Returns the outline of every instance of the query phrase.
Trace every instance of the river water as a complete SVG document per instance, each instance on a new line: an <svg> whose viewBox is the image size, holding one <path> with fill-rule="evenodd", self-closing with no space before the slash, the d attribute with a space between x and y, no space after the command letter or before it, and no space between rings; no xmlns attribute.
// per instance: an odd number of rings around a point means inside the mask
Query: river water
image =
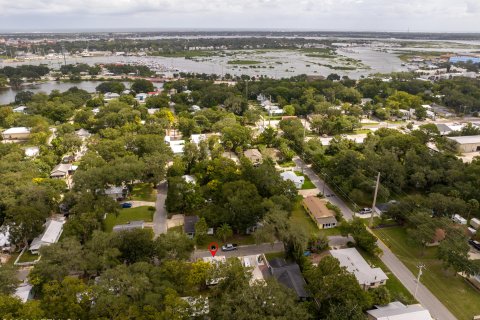
<svg viewBox="0 0 480 320"><path fill-rule="evenodd" d="M225 51L222 56L200 57L194 59L162 57L136 57L114 56L92 57L66 57L66 63L86 63L91 65L110 63L130 63L147 65L154 69L160 70L168 75L181 71L186 72L202 73L224 75L228 73L234 75L265 76L275 78L290 77L301 74L326 76L332 73L348 76L355 79L375 73L388 73L408 70L394 50L438 51L471 52L479 43L469 43L472 49L448 48L423 48L418 47L406 48L390 48L386 50L381 50L374 46L355 46L337 50L338 55L335 59L315 57L308 57L305 53L295 50L247 50ZM94 91L99 82L89 81L91 82L70 83L52 82L39 84L24 88L24 90L49 92L54 89L64 91L73 86L81 88L90 92ZM21 64L45 64L57 70L64 62L62 58L54 60L37 60L22 62L9 62L0 60L0 68L7 66L15 66ZM12 102L17 91L10 89L0 90L0 104ZM237 65L231 64L232 60L253 60L260 63L253 65ZM360 62L352 64L344 60L348 58L354 59ZM335 67L356 67L356 70L344 70Z"/></svg>

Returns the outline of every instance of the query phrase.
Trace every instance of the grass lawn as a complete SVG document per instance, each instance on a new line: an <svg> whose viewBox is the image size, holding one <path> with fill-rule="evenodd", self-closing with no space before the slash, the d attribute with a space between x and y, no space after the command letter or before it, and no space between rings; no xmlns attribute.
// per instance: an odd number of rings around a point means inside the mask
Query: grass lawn
<svg viewBox="0 0 480 320"><path fill-rule="evenodd" d="M340 234L339 228L326 229L320 230L315 224L302 206L301 202L297 202L294 208L291 216L290 221L292 225L299 226L309 235L316 235L323 234L327 236L336 235Z"/></svg>
<svg viewBox="0 0 480 320"><path fill-rule="evenodd" d="M234 235L225 242L221 239L214 235L208 235L206 238L205 242L200 245L196 245L198 249L209 249L208 245L212 242L216 242L220 247L224 244L227 243L233 243L239 245L254 245L255 243L255 238L251 235Z"/></svg>
<svg viewBox="0 0 480 320"><path fill-rule="evenodd" d="M370 129L356 129L358 130L354 130L353 133L354 134L366 134L372 132Z"/></svg>
<svg viewBox="0 0 480 320"><path fill-rule="evenodd" d="M316 187L310 179L309 177L302 173L297 171L295 171L295 174L298 176L303 176L305 179L304 184L303 184L301 189L303 190L310 189L315 189Z"/></svg>
<svg viewBox="0 0 480 320"><path fill-rule="evenodd" d="M155 202L156 200L156 195L157 195L156 191L152 186L151 184L147 183L139 183L134 185L132 191L130 195L130 199L132 200L145 201Z"/></svg>
<svg viewBox="0 0 480 320"><path fill-rule="evenodd" d="M18 263L33 262L39 258L39 255L37 254L32 254L29 250L25 250L21 256L18 262Z"/></svg>
<svg viewBox="0 0 480 320"><path fill-rule="evenodd" d="M392 301L396 300L400 301L405 304L413 304L417 303L413 296L403 285L393 273L391 273L387 266L383 263L379 257L369 254L358 248L357 249L367 262L374 267L379 267L385 272L388 277L388 279L386 283L386 287L389 291L391 296Z"/></svg>
<svg viewBox="0 0 480 320"><path fill-rule="evenodd" d="M413 245L407 241L407 234L405 229L400 227L394 227L394 228L376 229L372 231L379 237L414 274L418 273L417 265L424 262L426 269L421 278L421 282L460 320L468 320L472 319L474 315L480 314L480 293L471 287L463 278L458 275L454 276L451 271L444 271L440 260L436 259L436 248L427 248L421 257L421 247Z"/></svg>
<svg viewBox="0 0 480 320"><path fill-rule="evenodd" d="M288 162L279 163L279 166L282 167L294 167L297 165L292 161L286 161Z"/></svg>
<svg viewBox="0 0 480 320"><path fill-rule="evenodd" d="M272 252L270 253L266 253L264 254L267 260L270 261L276 258L285 258L285 252Z"/></svg>
<svg viewBox="0 0 480 320"><path fill-rule="evenodd" d="M135 221L142 220L146 222L151 222L153 219L154 211L148 210L149 206L143 206L141 207L132 208L124 209L120 209L118 216L112 214L108 214L104 221L105 225L105 230L110 233L115 225L124 224L130 221Z"/></svg>
<svg viewBox="0 0 480 320"><path fill-rule="evenodd" d="M167 232L167 233L171 233L175 232L179 233L183 233L183 225L179 225L181 226L176 226L168 229Z"/></svg>

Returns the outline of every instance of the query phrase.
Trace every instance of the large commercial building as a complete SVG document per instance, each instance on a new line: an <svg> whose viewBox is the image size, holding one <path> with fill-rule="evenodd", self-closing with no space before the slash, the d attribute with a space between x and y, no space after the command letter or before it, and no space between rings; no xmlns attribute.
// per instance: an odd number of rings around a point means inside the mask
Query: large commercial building
<svg viewBox="0 0 480 320"><path fill-rule="evenodd" d="M468 153L480 151L480 135L477 135L473 136L467 136L447 137L451 140L456 142L458 151L462 153Z"/></svg>

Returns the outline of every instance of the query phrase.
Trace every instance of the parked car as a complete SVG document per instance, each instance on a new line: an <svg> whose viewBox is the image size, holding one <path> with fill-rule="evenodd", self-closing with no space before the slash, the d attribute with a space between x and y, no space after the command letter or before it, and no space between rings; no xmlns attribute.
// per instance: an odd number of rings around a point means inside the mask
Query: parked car
<svg viewBox="0 0 480 320"><path fill-rule="evenodd" d="M480 242L475 240L470 239L469 241L468 241L470 245L474 247L475 249L480 250Z"/></svg>
<svg viewBox="0 0 480 320"><path fill-rule="evenodd" d="M237 244L224 244L226 245L222 246L222 251L231 251L239 249L237 248Z"/></svg>
<svg viewBox="0 0 480 320"><path fill-rule="evenodd" d="M372 213L372 209L370 208L364 208L360 210L359 213L360 214L368 214Z"/></svg>
<svg viewBox="0 0 480 320"><path fill-rule="evenodd" d="M124 203L122 203L121 206L123 208L130 208L132 207L132 203L126 202Z"/></svg>

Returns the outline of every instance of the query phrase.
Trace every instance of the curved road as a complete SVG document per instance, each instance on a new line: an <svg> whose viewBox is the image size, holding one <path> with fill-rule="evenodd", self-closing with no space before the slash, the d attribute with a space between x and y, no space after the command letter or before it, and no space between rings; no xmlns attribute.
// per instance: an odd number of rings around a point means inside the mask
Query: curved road
<svg viewBox="0 0 480 320"><path fill-rule="evenodd" d="M402 283L409 292L414 296L416 284L416 278L410 271L393 253L382 241L378 240L378 244L384 253L380 257L381 260ZM457 318L420 282L418 289L416 298L424 307L428 309L431 315L438 320L457 320ZM324 181L307 165L299 158L297 157L293 159L297 166L306 174L319 190L322 190L324 186ZM344 202L344 201L337 196L327 198L329 201L337 206L341 209L343 215L346 220L351 220L354 214ZM335 194L326 184L325 186L325 194Z"/></svg>

